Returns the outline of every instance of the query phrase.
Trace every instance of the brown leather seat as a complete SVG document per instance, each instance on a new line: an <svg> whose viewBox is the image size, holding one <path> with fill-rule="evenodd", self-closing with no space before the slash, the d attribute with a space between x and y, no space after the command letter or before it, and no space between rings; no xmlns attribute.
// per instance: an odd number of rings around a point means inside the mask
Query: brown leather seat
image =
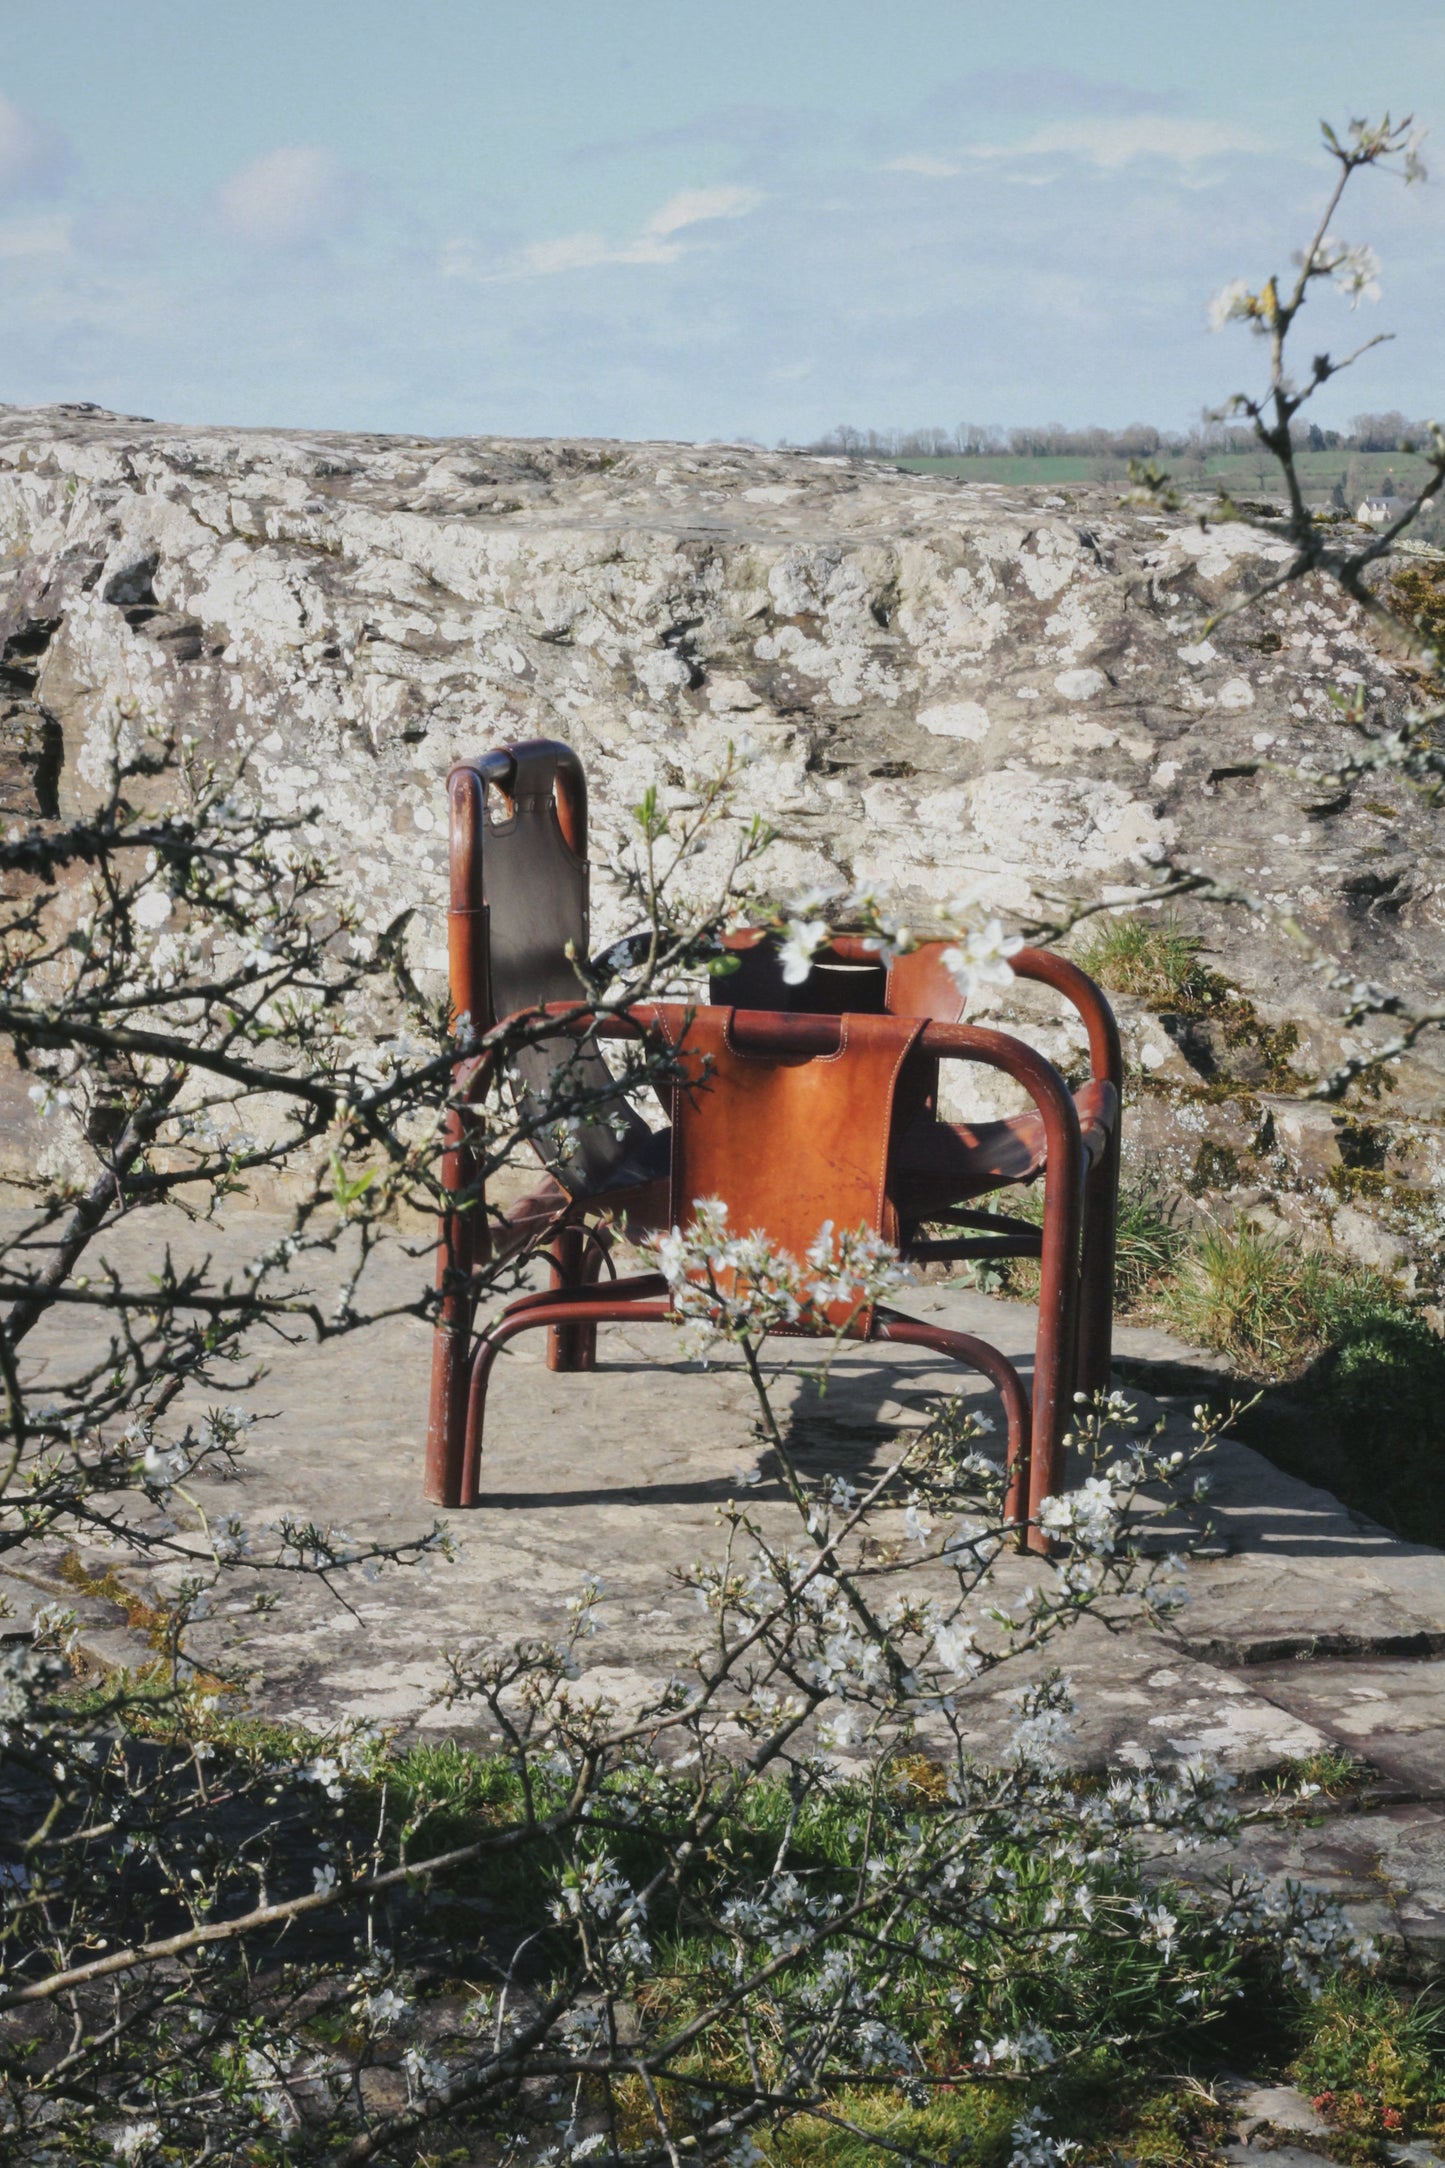
<svg viewBox="0 0 1445 2168"><path fill-rule="evenodd" d="M1007 1186L1032 1183L1046 1168L1044 1124L1035 1112L977 1124L944 1123L925 1112L910 1123L894 1147L892 1189L904 1220L925 1219L929 1206L942 1201L962 1202ZM1091 1168L1102 1158L1117 1120L1118 1094L1109 1080L1092 1080L1073 1094L1087 1161Z"/></svg>
<svg viewBox="0 0 1445 2168"><path fill-rule="evenodd" d="M544 1175L535 1188L507 1208L502 1224L493 1228L494 1253L505 1256L520 1248L539 1248L564 1223L583 1214L603 1215L624 1225L627 1232L634 1236L663 1228L668 1224L669 1194L670 1130L652 1133L651 1157L661 1168L657 1174L635 1172L594 1192L566 1189L551 1174Z"/></svg>

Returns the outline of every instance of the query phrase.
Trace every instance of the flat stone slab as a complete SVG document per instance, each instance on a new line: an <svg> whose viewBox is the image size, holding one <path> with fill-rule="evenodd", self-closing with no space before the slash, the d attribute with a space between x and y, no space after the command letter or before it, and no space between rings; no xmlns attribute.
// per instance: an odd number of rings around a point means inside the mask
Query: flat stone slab
<svg viewBox="0 0 1445 2168"><path fill-rule="evenodd" d="M347 1586L345 1603L314 1582L286 1583L274 1608L256 1609L254 1577L238 1575L199 1634L197 1654L245 1671L259 1709L319 1729L359 1718L403 1730L466 1732L465 1712L439 1703L447 1651L562 1632L584 1574L603 1580L602 1631L583 1648L583 1684L626 1708L687 1664L699 1615L675 1568L721 1553L720 1509L741 1496L771 1538L786 1539L797 1517L755 1429L756 1404L740 1364L683 1362L666 1326L603 1327L597 1372L559 1375L546 1370L542 1335L522 1335L498 1366L488 1412L482 1506L445 1517L458 1552ZM1087 1621L1047 1652L1072 1678L1078 1705L1075 1756L1084 1766L1158 1766L1206 1755L1247 1782L1333 1747L1366 1758L1383 1778L1362 1811L1252 1828L1242 1849L1261 1869L1304 1873L1352 1898L1363 1925L1445 1956L1445 1555L1404 1543L1232 1440L1213 1456L1215 1552L1189 1567L1190 1601L1174 1626L1113 1633ZM343 1340L261 1343L266 1375L228 1395L258 1414L239 1481L199 1486L204 1505L260 1524L288 1514L389 1543L422 1534L435 1518L420 1492L431 1333L419 1319L396 1316ZM795 1366L802 1348L774 1366L776 1398L804 1467L861 1482L882 1469L896 1425L920 1425L942 1392L997 1414L985 1381L920 1349L848 1345L825 1386ZM957 1288L925 1283L907 1290L900 1308L991 1340L1028 1372L1034 1312ZM176 1229L162 1213L139 1215L109 1247L138 1270L166 1238L233 1268L266 1245L280 1223L237 1209L222 1230ZM368 1270L360 1298L374 1306L408 1300L427 1272L424 1237L388 1240ZM1022 1668L1009 1666L962 1695L981 1756L1002 1746ZM24 1344L31 1376L56 1375L83 1342L85 1314L71 1309ZM1160 1332L1120 1329L1122 1353L1188 1366L1194 1355ZM25 1586L68 1596L56 1554L24 1561ZM1010 1555L993 1569L1002 1596L1051 1569ZM140 1592L164 1595L175 1574L125 1562L124 1578ZM1187 1427L1189 1405L1133 1394L1144 1414ZM104 1635L109 1660L126 1644L113 1615Z"/></svg>

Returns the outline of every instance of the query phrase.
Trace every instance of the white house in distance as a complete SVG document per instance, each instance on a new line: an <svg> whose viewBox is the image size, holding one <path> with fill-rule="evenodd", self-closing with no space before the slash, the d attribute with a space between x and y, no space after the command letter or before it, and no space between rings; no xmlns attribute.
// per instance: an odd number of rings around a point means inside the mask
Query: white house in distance
<svg viewBox="0 0 1445 2168"><path fill-rule="evenodd" d="M1355 515L1357 522L1365 525L1382 527L1391 523L1404 508L1403 500L1392 493L1367 495L1361 502Z"/></svg>

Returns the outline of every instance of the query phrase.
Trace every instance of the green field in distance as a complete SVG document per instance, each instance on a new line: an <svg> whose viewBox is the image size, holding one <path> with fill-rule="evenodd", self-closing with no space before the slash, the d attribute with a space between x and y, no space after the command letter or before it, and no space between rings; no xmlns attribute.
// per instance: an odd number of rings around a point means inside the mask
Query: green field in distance
<svg viewBox="0 0 1445 2168"><path fill-rule="evenodd" d="M1031 456L984 453L976 456L900 457L880 461L910 472L938 474L979 481L1012 484L1118 484L1127 479L1127 461L1120 457L1088 455ZM1377 492L1392 478L1398 494L1412 494L1427 475L1426 462L1415 456L1398 452L1363 453L1342 449L1299 453L1295 461L1309 500L1329 499L1336 481L1350 480L1352 500L1348 508L1355 511L1354 490ZM1276 494L1281 488L1278 466L1264 453L1226 453L1205 460L1160 454L1157 461L1181 489L1212 489L1222 484L1233 495Z"/></svg>

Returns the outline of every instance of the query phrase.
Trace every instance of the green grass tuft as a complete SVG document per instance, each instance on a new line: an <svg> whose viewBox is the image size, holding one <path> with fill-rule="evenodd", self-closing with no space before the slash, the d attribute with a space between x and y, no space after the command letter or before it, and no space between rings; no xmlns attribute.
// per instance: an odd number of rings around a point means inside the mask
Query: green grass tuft
<svg viewBox="0 0 1445 2168"><path fill-rule="evenodd" d="M1005 2168L1012 2151L1011 2130L1027 2104L1024 2098L981 2085L960 2084L940 2091L925 2107L912 2106L893 2088L841 2091L831 2105L835 2115L859 2127L851 2132L822 2117L802 2116L762 2138L762 2157L777 2168L875 2168L884 2155L868 2133L895 2146L908 2146L935 2158L967 2160L973 2168Z"/></svg>
<svg viewBox="0 0 1445 2168"><path fill-rule="evenodd" d="M1384 2144L1407 2141L1415 2135L1445 2138L1445 2013L1437 1994L1408 1998L1385 1985L1352 1978L1333 1982L1300 2020L1306 2037L1290 2073L1336 2132L1367 2142L1358 2149L1360 2158L1384 2158Z"/></svg>
<svg viewBox="0 0 1445 2168"><path fill-rule="evenodd" d="M1334 1256L1303 1250L1287 1239L1243 1221L1234 1227L1207 1226L1198 1236L1182 1272L1161 1294L1160 1308L1166 1320L1197 1344L1226 1356L1245 1378L1286 1388L1267 1397L1241 1421L1240 1434L1287 1471L1332 1491L1346 1503L1409 1539L1445 1545L1445 1489L1439 1478L1445 1443L1445 1343L1383 1276Z"/></svg>
<svg viewBox="0 0 1445 2168"><path fill-rule="evenodd" d="M1171 1322L1198 1345L1224 1355L1255 1376L1272 1380L1289 1376L1320 1350L1328 1333L1336 1268L1329 1261L1245 1220L1231 1226L1205 1224L1197 1234L1186 1267L1164 1296L1164 1308Z"/></svg>
<svg viewBox="0 0 1445 2168"><path fill-rule="evenodd" d="M1200 961L1201 941L1168 917L1121 916L1101 918L1076 957L1080 966L1109 990L1141 998L1157 1009L1177 1009L1192 1012L1207 1004L1213 996L1215 976Z"/></svg>
<svg viewBox="0 0 1445 2168"><path fill-rule="evenodd" d="M1204 1036L1222 1076L1241 1056L1259 1080L1282 1086L1291 1078L1290 1062L1299 1044L1298 1026L1290 1021L1271 1026L1262 1019L1251 1000L1202 960L1203 939L1184 930L1172 917L1127 916L1099 918L1077 952L1077 962L1108 990L1139 999L1159 1014L1180 1016L1212 1027ZM1155 1088L1148 1076L1143 1079L1144 1089Z"/></svg>
<svg viewBox="0 0 1445 2168"><path fill-rule="evenodd" d="M1120 1309L1126 1312L1139 1306L1176 1272L1188 1248L1188 1232L1178 1223L1176 1202L1160 1170L1148 1163L1123 1169L1119 1193L1116 1244L1116 1300Z"/></svg>

